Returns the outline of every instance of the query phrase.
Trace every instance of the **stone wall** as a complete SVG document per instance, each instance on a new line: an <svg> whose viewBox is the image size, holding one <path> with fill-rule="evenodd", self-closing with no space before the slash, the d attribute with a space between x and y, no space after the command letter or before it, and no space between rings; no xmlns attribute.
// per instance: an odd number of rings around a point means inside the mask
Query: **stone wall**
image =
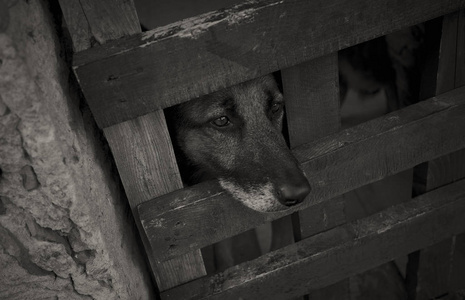
<svg viewBox="0 0 465 300"><path fill-rule="evenodd" d="M153 288L147 266L132 218L128 212L127 202L106 143L92 118L88 108L78 94L78 89L66 58L68 53L63 46L64 37L61 28L60 12L57 1L31 0L0 0L0 232L0 299L153 299Z"/></svg>

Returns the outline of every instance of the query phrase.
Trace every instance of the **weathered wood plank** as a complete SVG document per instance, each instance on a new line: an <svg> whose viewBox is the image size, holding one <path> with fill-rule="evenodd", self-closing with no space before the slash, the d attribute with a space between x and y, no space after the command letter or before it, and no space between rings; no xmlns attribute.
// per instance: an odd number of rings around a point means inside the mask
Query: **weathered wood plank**
<svg viewBox="0 0 465 300"><path fill-rule="evenodd" d="M90 48L96 44L103 44L111 40L134 34L140 33L141 31L133 1L113 0L100 1L84 0L59 0L61 9L72 40L74 52L83 51Z"/></svg>
<svg viewBox="0 0 465 300"><path fill-rule="evenodd" d="M465 177L465 149L463 149L458 151L428 162L428 170L426 186L428 191L432 190L434 189L456 181Z"/></svg>
<svg viewBox="0 0 465 300"><path fill-rule="evenodd" d="M338 77L338 61L337 52L287 69L282 70L283 88L286 101L286 113L288 124L290 144L291 148L304 144L333 133L337 132L340 128ZM299 212L299 237L304 238L345 222L342 198L328 202L317 210L313 207Z"/></svg>
<svg viewBox="0 0 465 300"><path fill-rule="evenodd" d="M338 131L340 127L338 79L338 63L337 52L298 65L293 67L281 70L284 96L286 101L286 111L289 139L291 148L304 144ZM319 204L272 222L273 234L285 235L289 238L273 239L271 250L276 250L294 242L334 227L345 222L344 208L342 197ZM327 298L322 291L317 295L322 299ZM288 228L288 232L284 232L283 228Z"/></svg>
<svg viewBox="0 0 465 300"><path fill-rule="evenodd" d="M132 210L137 214L136 206L146 201L183 187L179 173L162 109L156 112L128 121L104 129L105 135L110 145ZM157 283L158 288L162 291L177 285L206 275L200 250L190 253L186 253L181 257L162 263L155 263L155 259L150 251L150 244L144 240L148 254Z"/></svg>
<svg viewBox="0 0 465 300"><path fill-rule="evenodd" d="M454 237L420 251L419 267L417 275L418 281L418 285L416 288L416 300L435 298L446 293L451 292L451 274L454 268L457 270L463 269L465 265L457 266L460 262L454 260L455 246L457 237ZM464 11L460 11L455 13L445 16L443 22L437 75L436 94L442 93L465 84L463 73L464 65L463 57L465 50L463 40L465 35L464 20ZM465 177L465 149L453 153L428 162L425 186L425 190L429 191L456 181ZM461 274L455 274L463 278L465 275L463 270ZM465 284L462 284L462 288L465 288Z"/></svg>
<svg viewBox="0 0 465 300"><path fill-rule="evenodd" d="M460 236L445 240L440 243L427 248L420 251L419 266L417 273L418 282L416 289L416 300L423 300L432 299L444 294L454 291L452 288L465 289L465 281L462 280L461 286L458 282L452 275L453 274L459 278L465 278L464 263L461 257L456 255L456 241ZM459 180L465 177L465 149L463 149L428 162L426 186L426 191L430 191Z"/></svg>
<svg viewBox="0 0 465 300"><path fill-rule="evenodd" d="M448 274L449 280L449 292L454 291L463 291L465 283L463 279L464 277L465 255L465 233L463 233L454 237L453 238L453 243L454 247L452 256L451 258L452 262L452 266L449 275Z"/></svg>
<svg viewBox="0 0 465 300"><path fill-rule="evenodd" d="M308 178L313 189L305 201L298 206L282 212L262 214L247 208L224 191L215 183L205 183L167 195L145 203L139 206L140 219L154 251L161 261L202 247L257 226L267 221L271 221L334 197L361 186L410 168L420 163L465 147L465 88L460 88L377 119L323 138L312 144L306 144L293 150Z"/></svg>
<svg viewBox="0 0 465 300"><path fill-rule="evenodd" d="M148 200L162 195L177 189L183 188L172 147L163 113L163 111L157 111L157 112L126 122L110 127L106 128L104 132L112 150L125 190L130 202L131 207L135 207L139 204Z"/></svg>
<svg viewBox="0 0 465 300"><path fill-rule="evenodd" d="M465 232L460 235L453 237L452 242L453 253L451 256L451 267L449 275L448 290L451 291L459 291L465 289L465 281L461 279L465 278ZM457 42L456 64L455 75L455 87L460 87L465 85L465 10L461 10L459 13L458 27ZM456 165L450 173L453 182L459 179L465 177L465 149L455 153L451 157L452 161L451 164Z"/></svg>
<svg viewBox="0 0 465 300"><path fill-rule="evenodd" d="M181 182L162 111L158 111L140 118L129 121L112 127L106 128L105 133L115 158L117 166L133 212L137 219L137 212L135 208L139 203L168 192L183 187ZM73 42L73 49L76 51L85 49L97 43L103 44L110 40L140 32L140 26L132 0L112 0L100 1L82 0L78 1L72 0L68 1L61 0L60 5ZM171 287L202 276L206 274L201 255L200 250L161 264L156 264L149 249L147 250L150 263L159 289L164 290ZM145 239L145 245L149 245Z"/></svg>
<svg viewBox="0 0 465 300"><path fill-rule="evenodd" d="M443 21L438 64L438 68L436 82L436 95L449 91L455 88L455 72L456 68L457 42L458 26L459 12L458 12L445 16Z"/></svg>
<svg viewBox="0 0 465 300"><path fill-rule="evenodd" d="M465 10L461 10L459 13L458 25L457 32L458 32L457 37L457 48L456 58L455 81L455 87L459 87L465 85Z"/></svg>
<svg viewBox="0 0 465 300"><path fill-rule="evenodd" d="M71 37L73 48L73 52L83 51L91 47L92 33L85 15L79 0L59 0L60 5L64 18L67 27Z"/></svg>
<svg viewBox="0 0 465 300"><path fill-rule="evenodd" d="M98 124L105 127L233 85L283 68L290 67L309 60L405 27L425 21L459 9L465 6L465 0L450 0L446 3L433 0L408 0L404 1L388 0L367 1L363 0L294 1L260 0L251 2L247 1L230 9L210 13L147 32L118 40L77 54L74 61L76 74Z"/></svg>
<svg viewBox="0 0 465 300"><path fill-rule="evenodd" d="M107 0L103 1L85 0L79 0L87 21L91 29L92 35L96 42L102 44L106 43L109 41L141 32L141 28L139 22L133 0Z"/></svg>
<svg viewBox="0 0 465 300"><path fill-rule="evenodd" d="M291 148L310 142L340 130L341 125L338 80L339 75L338 68L338 53L333 53L293 67L282 70L283 88L286 101L286 114L288 123L290 144ZM292 215L294 226L294 234L297 241L342 224L346 222L344 210L345 205L342 196L338 196L330 201L326 201L322 204L313 206ZM325 289L313 291L308 296L315 300L320 299L327 299L336 294L340 300L348 298L348 281L335 285L330 289Z"/></svg>
<svg viewBox="0 0 465 300"><path fill-rule="evenodd" d="M333 53L281 71L283 83L284 94L286 102L286 114L288 123L291 148L293 148L333 133L337 132L340 128L339 103L338 74L338 58L337 53Z"/></svg>
<svg viewBox="0 0 465 300"><path fill-rule="evenodd" d="M253 261L236 266L209 278L204 278L162 293L163 299L177 299L181 297L192 299L264 299L287 299L292 296L301 294L308 290L326 286L346 277L389 261L401 255L438 242L445 238L465 231L465 222L463 218L465 211L465 181L460 181L416 198L411 201L390 208L373 216L341 226L263 256Z"/></svg>

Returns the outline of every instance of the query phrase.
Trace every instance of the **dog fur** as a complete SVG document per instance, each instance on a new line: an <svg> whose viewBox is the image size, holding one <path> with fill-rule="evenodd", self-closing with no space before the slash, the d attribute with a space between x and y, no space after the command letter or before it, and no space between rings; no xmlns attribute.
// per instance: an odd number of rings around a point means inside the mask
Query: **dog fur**
<svg viewBox="0 0 465 300"><path fill-rule="evenodd" d="M247 207L262 212L280 211L301 202L310 191L309 183L289 149L282 134L284 115L284 102L283 97L273 76L269 75L169 108L165 111L183 181L189 186L207 180L218 180L222 187ZM209 273L223 270L233 265L261 255L255 231L251 230L240 235L224 240L202 251ZM282 226L283 222L274 222L272 228L271 249L282 246L283 242L292 239L292 229ZM208 262L213 255L213 262Z"/></svg>
<svg viewBox="0 0 465 300"><path fill-rule="evenodd" d="M284 110L284 99L273 77L269 75L178 105L166 110L167 117L181 172L184 182L190 185L206 180L217 179L223 188L248 207L263 212L283 210L302 201L309 192L310 188L307 180L287 146L282 133Z"/></svg>

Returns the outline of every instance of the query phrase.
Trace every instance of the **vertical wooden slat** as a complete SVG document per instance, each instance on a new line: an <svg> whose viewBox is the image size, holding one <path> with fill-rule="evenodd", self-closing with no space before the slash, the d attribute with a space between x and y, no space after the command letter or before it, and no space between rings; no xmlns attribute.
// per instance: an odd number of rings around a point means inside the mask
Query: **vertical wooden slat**
<svg viewBox="0 0 465 300"><path fill-rule="evenodd" d="M449 15L444 16L442 28L442 32L439 57L436 88L436 95L452 90L455 86L455 76L457 45L457 36L459 13L454 13Z"/></svg>
<svg viewBox="0 0 465 300"><path fill-rule="evenodd" d="M110 145L132 210L136 213L136 205L183 187L175 159L163 113L161 110L144 116L109 127L104 129L105 135ZM156 263L156 259L150 252L150 247L141 231L152 268L158 287L162 291L188 281L204 276L206 272L200 250L190 253L163 263Z"/></svg>
<svg viewBox="0 0 465 300"><path fill-rule="evenodd" d="M126 194L131 200L130 206L135 206L148 200L154 198L183 187L177 167L166 124L162 110L138 118L115 125L104 129L105 135L110 144L115 160L120 171L120 176L123 182Z"/></svg>
<svg viewBox="0 0 465 300"><path fill-rule="evenodd" d="M282 70L282 75L290 142L291 148L317 139L336 132L340 130L340 114L338 80L338 61L337 52L288 69ZM293 216L294 222L299 227L294 229L296 240L303 239L346 222L342 195L320 205L304 210ZM310 295L312 299L330 299L336 297L340 299L348 298L348 278L328 288L316 291L312 291Z"/></svg>
<svg viewBox="0 0 465 300"><path fill-rule="evenodd" d="M291 68L282 71L284 94L286 101L286 111L288 123L291 148L307 143L338 131L340 127L338 82L338 67L337 54L331 54ZM312 209L300 212L300 235L304 238L316 233L314 226L305 223L313 221L304 215L311 213ZM335 226L346 220L340 220L343 214L334 215L339 220L328 226ZM334 208L338 207L342 210L343 206L336 203L341 201L335 199L331 202ZM321 232L325 229L321 227Z"/></svg>
<svg viewBox="0 0 465 300"><path fill-rule="evenodd" d="M465 234L462 234L454 237L453 242L454 247L452 255L452 260L453 264L449 274L449 291L461 291L465 290L464 276L465 256Z"/></svg>
<svg viewBox="0 0 465 300"><path fill-rule="evenodd" d="M90 48L96 43L103 44L108 41L141 32L140 26L133 0L103 0L99 1L87 0L59 0L60 6L73 42L73 50L76 52Z"/></svg>
<svg viewBox="0 0 465 300"><path fill-rule="evenodd" d="M457 35L457 48L456 59L455 80L455 88L465 85L465 10L458 11L459 17L458 16Z"/></svg>
<svg viewBox="0 0 465 300"><path fill-rule="evenodd" d="M420 251L419 265L417 277L418 281L416 299L431 299L460 288L465 289L465 280L460 284L457 278L465 278L464 255L456 251L463 247L461 242L465 235L461 235L432 246ZM465 84L464 70L465 66L464 56L465 52L464 40L465 36L464 11L460 11L444 17L441 37L436 86L436 96ZM465 177L465 149L428 162L426 172L425 193Z"/></svg>
<svg viewBox="0 0 465 300"><path fill-rule="evenodd" d="M333 133L339 131L340 127L338 83L338 59L337 54L331 54L294 67L282 70L283 85L286 102L286 111L289 130L291 148L304 144Z"/></svg>
<svg viewBox="0 0 465 300"><path fill-rule="evenodd" d="M112 150L132 211L136 213L136 206L143 202L182 187L182 183L179 175L163 113L161 110L153 113L103 129ZM136 11L132 0L109 0L103 1L81 0L60 0L60 4L73 44L74 51L82 51L97 43L104 44L106 41L141 32L140 26ZM156 259L150 254L150 247L146 247L149 260L159 288L162 291L190 280L204 276L206 273L200 250L163 263L156 263Z"/></svg>
<svg viewBox="0 0 465 300"><path fill-rule="evenodd" d="M82 51L91 47L92 35L89 25L79 0L59 0L61 9L70 35L72 40L73 51L76 52Z"/></svg>

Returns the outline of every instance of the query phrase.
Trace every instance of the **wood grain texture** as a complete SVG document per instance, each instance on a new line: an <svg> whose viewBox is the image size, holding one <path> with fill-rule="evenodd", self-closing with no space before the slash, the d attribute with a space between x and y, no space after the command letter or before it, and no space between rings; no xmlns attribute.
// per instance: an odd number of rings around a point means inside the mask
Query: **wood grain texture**
<svg viewBox="0 0 465 300"><path fill-rule="evenodd" d="M139 118L105 129L105 134L112 150L129 202L134 214L137 220L137 212L135 208L138 204L155 197L182 187L182 183L180 178L162 111L158 111ZM73 42L73 49L77 51L86 49L97 43L103 44L111 40L140 32L140 26L132 0L107 0L103 1L81 0L61 0L60 5ZM148 254L148 258L160 291L202 276L206 274L200 250L179 257L161 264L156 264L151 254L149 244L144 240Z"/></svg>
<svg viewBox="0 0 465 300"><path fill-rule="evenodd" d="M291 149L339 131L341 122L340 117L338 80L338 57L336 52L282 71L283 86L286 103L286 113L289 131ZM298 221L300 227L298 236L305 238L309 236L336 226L345 222L342 197L328 202L328 207L315 211L313 207L299 212ZM314 222L318 220L323 222Z"/></svg>
<svg viewBox="0 0 465 300"><path fill-rule="evenodd" d="M319 203L299 212L300 237L303 239L308 237L325 231L345 223L346 222L345 207L345 203L342 195L321 203Z"/></svg>
<svg viewBox="0 0 465 300"><path fill-rule="evenodd" d="M340 115L338 81L338 57L336 52L281 71L282 75L284 94L286 101L286 111L289 133L290 144L291 148L307 143L336 132L340 129ZM300 240L335 227L336 226L345 223L344 202L341 195L333 199L311 207L292 215L294 226L294 234L296 241ZM348 281L333 286L331 290L325 289L312 291L311 295L312 299L327 299L336 294L341 299L348 295Z"/></svg>
<svg viewBox="0 0 465 300"><path fill-rule="evenodd" d="M281 70L284 96L286 103L286 115L288 127L288 134L291 148L310 142L318 138L337 131L340 127L338 89L337 54L331 54L293 67ZM337 218L342 215L335 212L330 214L331 218L321 222L314 222L317 220L322 221L321 216L328 216L327 211L344 207L339 205L334 201L320 205L318 209L312 208L302 211L297 214L276 220L272 224L273 231L281 235L288 234L288 239L274 239L271 248L273 250L280 248L302 238L302 233L305 238L310 234L315 234L324 230L328 226L337 226ZM290 234L293 226L295 234ZM288 228L290 232L285 232L284 228ZM310 230L303 234L302 230Z"/></svg>
<svg viewBox="0 0 465 300"><path fill-rule="evenodd" d="M65 23L72 40L73 52L83 51L91 47L92 35L89 25L79 0L59 0L60 5L63 15Z"/></svg>
<svg viewBox="0 0 465 300"><path fill-rule="evenodd" d="M338 196L348 191L410 168L422 162L430 160L465 147L465 105L464 96L465 88L460 88L385 116L321 139L311 144L305 144L293 150L308 178L313 190L304 202L298 206L281 212L262 214L247 208L219 188L217 184L207 183L181 190L142 204L138 208L143 227L158 258L162 261L202 247L257 226Z"/></svg>
<svg viewBox="0 0 465 300"><path fill-rule="evenodd" d="M449 291L462 291L465 289L464 285L465 285L463 278L464 278L465 254L465 233L456 236L452 238L453 245L454 247L452 257L452 267L449 274Z"/></svg>
<svg viewBox="0 0 465 300"><path fill-rule="evenodd" d="M127 195L130 201L131 207L135 207L139 204L153 198L158 197L174 190L183 188L183 186L177 166L169 135L164 117L163 110L145 116L104 129L104 132L112 150Z"/></svg>
<svg viewBox="0 0 465 300"><path fill-rule="evenodd" d="M465 234L453 237L420 251L419 267L417 272L418 284L416 288L416 299L421 300L435 298L446 293L465 289L465 272L464 268L465 266L464 255L460 254L460 245L455 241L465 239ZM465 178L465 149L463 149L447 155L428 162L427 178L426 185L426 191L430 191L446 185L452 182L456 182L460 179ZM462 278L462 280L457 280L457 278Z"/></svg>
<svg viewBox="0 0 465 300"><path fill-rule="evenodd" d="M428 170L426 187L428 192L429 191L456 181L465 177L465 149L457 151L429 162L428 163Z"/></svg>
<svg viewBox="0 0 465 300"><path fill-rule="evenodd" d="M460 285L454 284L454 276L465 278L464 264L461 257L456 255L456 241L464 237L459 236L444 241L438 244L422 250L420 254L419 267L417 275L418 283L416 290L416 300L435 298L446 293L453 292L452 288L465 289L465 282ZM464 41L465 36L464 17L464 10L443 17L443 22L437 75L436 94L440 94L465 84L465 77L463 77L465 48ZM458 151L428 162L425 186L425 191L430 191L465 177L465 148Z"/></svg>
<svg viewBox="0 0 465 300"><path fill-rule="evenodd" d="M465 212L465 181L460 181L419 197L411 201L390 208L373 216L341 226L263 256L253 261L236 266L209 278L204 278L162 293L162 299L177 299L181 298L198 299L278 299L288 299L312 289L324 287L356 273L361 272L391 260L401 255L438 242L445 238L465 231L463 216Z"/></svg>
<svg viewBox="0 0 465 300"><path fill-rule="evenodd" d="M455 13L444 16L442 27L442 33L440 45L439 57L436 84L436 95L449 91L455 88L455 75L456 65L457 45L458 23L460 12Z"/></svg>
<svg viewBox="0 0 465 300"><path fill-rule="evenodd" d="M286 102L286 113L289 130L289 134L291 149L298 146L336 132L340 129L338 76L338 58L337 53L333 53L281 71L282 75L284 94Z"/></svg>
<svg viewBox="0 0 465 300"><path fill-rule="evenodd" d="M107 0L103 1L81 0L59 0L60 6L64 15L64 19L72 40L74 52L83 51L92 47L96 44L103 44L109 41L133 34L140 33L141 31L134 5L133 0Z"/></svg>
<svg viewBox="0 0 465 300"><path fill-rule="evenodd" d="M141 28L139 22L133 0L106 0L102 1L84 0L79 0L83 11L89 24L93 38L100 44L106 43L109 41L141 32Z"/></svg>
<svg viewBox="0 0 465 300"><path fill-rule="evenodd" d="M291 148L311 141L325 135L325 128L330 127L339 128L337 96L330 95L337 87L337 55L333 54L325 57L316 59L293 67L281 70L283 85L283 90L286 103L286 115L288 127L288 134ZM301 239L303 230L309 231L304 233L305 238L310 234L315 234L329 227L337 225L340 214L331 210L343 207L334 201L330 201L292 215L273 221L272 225L273 233L279 235L281 238L274 238L271 249L276 250ZM335 125L330 123L334 120L330 117L335 115ZM332 110L334 101L336 101L336 108ZM327 131L328 134L335 131ZM306 216L301 218L302 213Z"/></svg>
<svg viewBox="0 0 465 300"><path fill-rule="evenodd" d="M456 58L455 79L455 87L460 87L465 85L465 10L458 11L459 17L458 16L457 39L457 49Z"/></svg>
<svg viewBox="0 0 465 300"><path fill-rule="evenodd" d="M131 207L134 211L137 205L151 199L183 187L177 166L163 113L162 110L125 122L104 129L105 135L110 145ZM185 254L175 259L162 263L155 263L156 259L150 251L150 244L144 240L158 287L162 291L177 285L200 277L206 274L200 250ZM135 214L137 220L137 210Z"/></svg>
<svg viewBox="0 0 465 300"><path fill-rule="evenodd" d="M284 95L286 100L286 111L289 133L290 144L291 148L310 142L340 130L341 125L338 80L338 56L336 52L281 71L283 82ZM341 195L333 199L311 207L292 215L294 226L294 234L296 241L303 239L345 223L344 201ZM314 290L307 297L314 299L329 299L337 295L338 299L344 299L349 297L348 279L335 285L330 289Z"/></svg>
<svg viewBox="0 0 465 300"><path fill-rule="evenodd" d="M260 0L245 2L230 9L214 12L122 39L82 52L75 56L74 65L75 72L99 126L105 127L233 85L284 68L290 67L317 57L332 53L338 50L459 9L465 6L465 0L451 0L446 3L432 0L409 0L405 1L387 0L368 1L360 0L340 0L318 1L295 0L291 1Z"/></svg>

